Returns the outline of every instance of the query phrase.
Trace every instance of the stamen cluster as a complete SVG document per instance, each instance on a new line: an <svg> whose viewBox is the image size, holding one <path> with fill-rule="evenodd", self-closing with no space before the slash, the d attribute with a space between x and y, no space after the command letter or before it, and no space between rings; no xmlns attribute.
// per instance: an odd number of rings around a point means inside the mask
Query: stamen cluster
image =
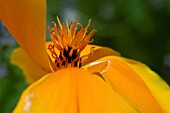
<svg viewBox="0 0 170 113"><path fill-rule="evenodd" d="M96 31L94 28L89 34L85 34L87 33L87 30L90 25L91 20L90 19L86 27L84 29L83 27L78 21L78 19L76 19L76 22L71 22L69 25L67 19L66 21L66 26L60 22L59 18L57 16L57 22L58 20L59 27L57 26L55 22L52 22L54 27L51 30L48 26L48 29L50 33L50 37L53 43L48 46L48 48L51 52L52 56L55 60L53 68L56 70L67 67L78 67L80 68L83 62L82 58L86 56L90 56L92 53L91 51L88 55L82 56L80 58L80 55L81 51L85 48L88 43L92 42L90 40L92 36ZM56 49L60 51L60 53L58 56L55 50ZM80 25L80 30L78 30L77 25Z"/></svg>

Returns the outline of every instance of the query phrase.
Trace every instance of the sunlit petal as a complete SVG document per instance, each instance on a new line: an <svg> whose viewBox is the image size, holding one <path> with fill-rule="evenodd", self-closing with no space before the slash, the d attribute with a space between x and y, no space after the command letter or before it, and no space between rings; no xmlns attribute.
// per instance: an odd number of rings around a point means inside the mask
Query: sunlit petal
<svg viewBox="0 0 170 113"><path fill-rule="evenodd" d="M122 60L128 65L138 74L148 87L151 91L155 97L159 102L161 107L162 107L165 112L166 113L170 113L170 106L169 108L170 102L170 86L158 75L150 69L145 65L139 62L132 60L126 59Z"/></svg>
<svg viewBox="0 0 170 113"><path fill-rule="evenodd" d="M50 69L49 65L48 64L48 58L46 52L45 46L46 30L46 0L0 0L0 13L2 22L3 22L9 31L17 41L20 45L28 54L39 66L45 70L49 71Z"/></svg>
<svg viewBox="0 0 170 113"><path fill-rule="evenodd" d="M38 81L34 83L27 89L26 89L21 98L14 112L15 113L24 113L22 112L31 113L138 113L138 110L132 105L112 90L111 86L104 81L103 79L98 76L94 74L90 74L77 68L66 68L47 75L42 78Z"/></svg>
<svg viewBox="0 0 170 113"><path fill-rule="evenodd" d="M29 83L31 83L35 81L40 78L47 73L49 73L44 70L33 61L22 48L18 48L14 50L11 56L11 63L17 65L21 70L22 68L23 73L26 78L26 81Z"/></svg>
<svg viewBox="0 0 170 113"><path fill-rule="evenodd" d="M140 75L131 67L126 63L122 57L112 56L108 57L106 57L99 60L90 64L89 65L87 69L92 72L98 72L103 75L104 78L111 84L114 91L115 91L123 97L133 104L138 108L140 112L145 113L163 113L164 110L161 104L162 102L157 99L155 95L155 93L158 95L161 93L161 95L164 95L164 92L154 92L151 89L157 86L156 82L154 84L152 81L158 78L155 76L149 75L152 73L141 73ZM151 76L153 77L149 79L144 81L143 79L148 79L148 77L143 77L143 78L140 76ZM152 82L147 84L152 84L148 89L146 82ZM162 91L164 88L166 87L162 87ZM164 103L168 102L164 100ZM168 98L167 96L164 98Z"/></svg>

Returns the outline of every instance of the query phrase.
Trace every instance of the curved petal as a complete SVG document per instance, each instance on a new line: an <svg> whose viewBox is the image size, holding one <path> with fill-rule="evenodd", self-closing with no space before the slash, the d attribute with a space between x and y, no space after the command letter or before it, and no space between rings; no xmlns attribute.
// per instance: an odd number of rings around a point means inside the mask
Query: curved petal
<svg viewBox="0 0 170 113"><path fill-rule="evenodd" d="M160 87L162 86L159 82L161 83L162 81L163 80L159 81L158 83L152 81L154 81L157 79L157 75L155 76L156 75L153 76L151 72L150 74L150 71L140 68L140 70L140 71L136 68L133 67L128 65L128 63L124 58L116 56L109 56L111 57L106 57L101 59L97 61L92 63L85 67L87 69L91 72L98 72L105 77L103 78L110 83L112 87L112 89L122 96L122 97L126 99L138 108L140 112L145 113L164 113L164 111L169 111L168 108L164 108L163 104L161 103L167 103L168 106L169 100L168 103L165 99L169 99L170 95L168 96L167 90L169 90L170 89L165 90L165 85L164 87ZM156 96L160 94L162 96L167 96L165 97L161 97L165 100L163 100L162 101ZM163 92L154 91L155 87L157 87L158 86L161 90ZM146 76L152 76L152 77L148 79L148 77ZM140 73L141 70L144 73ZM148 85L148 84L153 84L149 86ZM139 64L137 67L139 66L140 67L141 66ZM141 76L145 76L146 77L141 77ZM143 79L147 79L148 80L145 80ZM150 82L148 83L145 82Z"/></svg>
<svg viewBox="0 0 170 113"><path fill-rule="evenodd" d="M22 69L23 73L26 78L27 83L31 83L37 80L43 76L44 75L48 73L48 72L45 71L47 70L44 70L40 67L33 61L32 60L22 48L18 48L14 50L11 56L11 63L16 65L20 68Z"/></svg>
<svg viewBox="0 0 170 113"><path fill-rule="evenodd" d="M161 107L164 109L165 113L170 113L170 106L169 108L170 102L170 86L157 74L150 69L147 67L149 66L147 66L142 63L132 60L128 59L124 59L123 61L129 66L138 74L148 87L151 91L155 97L159 102Z"/></svg>
<svg viewBox="0 0 170 113"><path fill-rule="evenodd" d="M13 0L0 0L0 4L1 10L0 9L1 18L3 22L9 31L17 41L20 45L36 63L40 66L45 70L49 71L50 69L48 62L48 57L46 53L45 45L46 31L46 0L17 0L19 1Z"/></svg>
<svg viewBox="0 0 170 113"><path fill-rule="evenodd" d="M99 77L93 74L89 74L89 73L77 68L66 68L53 73L47 75L38 81L34 83L24 91L20 100L15 110L14 109L14 113L21 113L25 112L30 113L44 113L48 112L53 113L138 113L137 109L133 106L130 104L120 96L115 93L108 84Z"/></svg>

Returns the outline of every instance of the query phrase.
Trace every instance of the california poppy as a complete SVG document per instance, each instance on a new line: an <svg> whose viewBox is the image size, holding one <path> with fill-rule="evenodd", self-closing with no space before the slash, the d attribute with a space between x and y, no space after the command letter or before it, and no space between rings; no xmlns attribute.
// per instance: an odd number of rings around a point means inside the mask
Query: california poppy
<svg viewBox="0 0 170 113"><path fill-rule="evenodd" d="M12 62L21 68L26 76L27 80L31 84L23 93L14 111L16 113L24 113L22 112L30 113L45 112L54 113L96 113L136 113L140 112L145 113L166 113L170 112L169 103L170 105L170 89L167 83L160 78L156 73L151 70L145 65L139 62L122 57L119 53L109 48L88 44L92 35L94 34L95 30L87 33L87 29L90 24L90 20L86 27L83 27L77 20L69 24L66 20L66 26L60 23L59 19L57 17L59 27L54 23L54 28L49 28L50 36L53 42L45 42L46 20L46 0L19 0L17 7L15 0L8 1L2 0L0 2L1 11L0 9L0 18L11 33L18 42L22 48L15 49L12 55ZM80 25L81 28L78 30L76 25Z"/></svg>

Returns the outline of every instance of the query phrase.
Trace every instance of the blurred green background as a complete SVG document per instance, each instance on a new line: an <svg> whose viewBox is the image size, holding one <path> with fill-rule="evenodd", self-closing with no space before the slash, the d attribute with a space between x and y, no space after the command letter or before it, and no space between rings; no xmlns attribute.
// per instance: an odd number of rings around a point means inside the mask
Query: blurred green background
<svg viewBox="0 0 170 113"><path fill-rule="evenodd" d="M165 80L170 84L170 20L170 0L96 0L59 0L47 0L47 24L51 26L51 21L56 21L55 17L57 14L63 23L67 19L70 21L78 18L81 23L85 26L89 20L87 19L92 19L90 29L97 28L97 33L93 37L94 41L93 44L110 47L120 52L122 56L140 61L146 64L159 74ZM18 46L18 45L4 26L2 22L0 22L0 113L10 113L16 104L19 97L22 92L27 86L24 80L25 80L20 69L10 63L10 55L13 49ZM49 36L47 31L47 33L47 39Z"/></svg>

